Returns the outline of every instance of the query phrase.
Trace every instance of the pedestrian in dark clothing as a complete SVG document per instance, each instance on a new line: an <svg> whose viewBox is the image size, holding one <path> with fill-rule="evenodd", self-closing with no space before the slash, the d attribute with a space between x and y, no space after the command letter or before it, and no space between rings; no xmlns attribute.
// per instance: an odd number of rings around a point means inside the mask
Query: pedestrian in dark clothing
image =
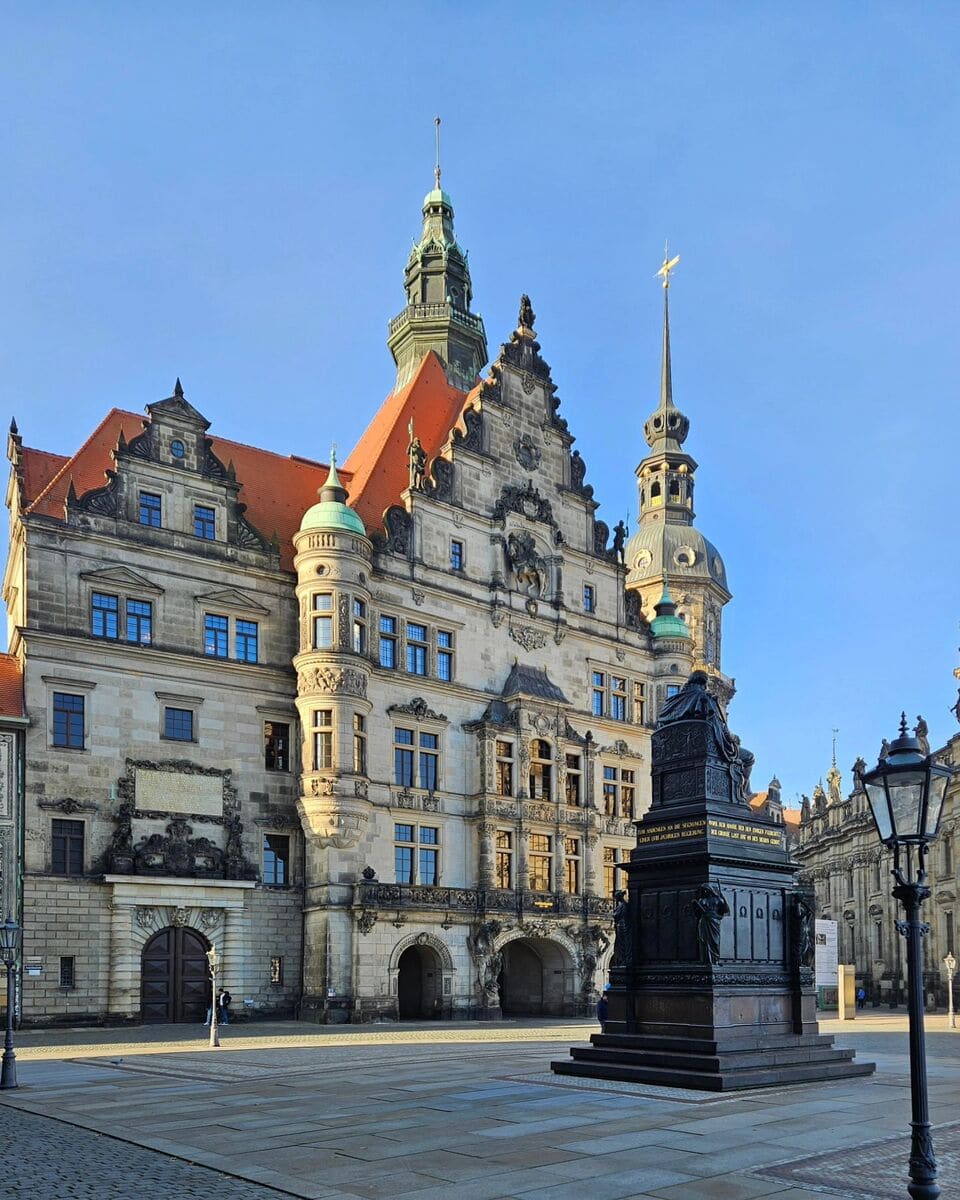
<svg viewBox="0 0 960 1200"><path fill-rule="evenodd" d="M596 1007L596 1014L599 1022L603 1027L608 1015L608 1004L607 993L611 985L607 984L598 1001Z"/></svg>

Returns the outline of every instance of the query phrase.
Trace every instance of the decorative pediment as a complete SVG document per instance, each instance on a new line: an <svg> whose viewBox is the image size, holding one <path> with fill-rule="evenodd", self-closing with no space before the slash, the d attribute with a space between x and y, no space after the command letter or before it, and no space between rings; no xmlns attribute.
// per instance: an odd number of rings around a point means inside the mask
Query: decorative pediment
<svg viewBox="0 0 960 1200"><path fill-rule="evenodd" d="M204 594L195 597L196 602L204 606L243 612L252 612L267 616L269 610L248 595L235 588L228 588Z"/></svg>
<svg viewBox="0 0 960 1200"><path fill-rule="evenodd" d="M204 430L209 428L210 422L184 398L179 380L177 380L174 395L161 401L146 406L148 412L152 418L161 417L172 423L179 423L199 427Z"/></svg>
<svg viewBox="0 0 960 1200"><path fill-rule="evenodd" d="M80 578L87 582L115 588L126 591L147 592L158 595L163 594L164 589L153 583L141 575L123 566L113 566L94 571L82 572Z"/></svg>
<svg viewBox="0 0 960 1200"><path fill-rule="evenodd" d="M412 716L418 720L437 721L446 723L448 719L445 715L432 710L422 697L416 697L408 703L401 705L392 705L388 707L387 711L392 714Z"/></svg>

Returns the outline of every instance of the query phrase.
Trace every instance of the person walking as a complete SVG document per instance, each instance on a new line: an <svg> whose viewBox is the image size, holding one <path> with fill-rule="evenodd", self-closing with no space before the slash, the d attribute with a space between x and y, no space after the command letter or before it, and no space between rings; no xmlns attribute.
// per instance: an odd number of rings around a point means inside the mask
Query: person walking
<svg viewBox="0 0 960 1200"><path fill-rule="evenodd" d="M602 1029L607 1018L608 1012L608 1005L607 992L611 989L609 983L604 986L603 992L598 1000L596 1007L596 1015Z"/></svg>
<svg viewBox="0 0 960 1200"><path fill-rule="evenodd" d="M232 996L225 988L220 991L218 998L218 1022L225 1025L229 1023L229 1008L232 1001Z"/></svg>
<svg viewBox="0 0 960 1200"><path fill-rule="evenodd" d="M865 1006L866 995L865 991L862 987L857 990L856 997L856 1005L858 1009L863 1009Z"/></svg>

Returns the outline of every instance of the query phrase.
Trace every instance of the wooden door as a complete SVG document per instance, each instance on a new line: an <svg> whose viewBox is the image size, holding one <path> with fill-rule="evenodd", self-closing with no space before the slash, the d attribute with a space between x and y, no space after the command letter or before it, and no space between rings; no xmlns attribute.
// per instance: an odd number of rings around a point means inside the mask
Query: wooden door
<svg viewBox="0 0 960 1200"><path fill-rule="evenodd" d="M142 1019L145 1023L202 1022L209 1006L210 989L208 965L206 957L207 941L193 929L169 927L155 935L145 946L142 955Z"/></svg>

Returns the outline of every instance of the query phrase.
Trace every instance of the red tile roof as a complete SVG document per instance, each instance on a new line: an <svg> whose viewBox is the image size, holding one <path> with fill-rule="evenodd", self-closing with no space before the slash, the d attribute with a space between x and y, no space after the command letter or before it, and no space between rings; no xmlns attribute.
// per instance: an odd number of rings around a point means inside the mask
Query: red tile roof
<svg viewBox="0 0 960 1200"><path fill-rule="evenodd" d="M799 809L792 809L784 808L783 813L783 820L785 824L799 827L801 817L801 813Z"/></svg>
<svg viewBox="0 0 960 1200"><path fill-rule="evenodd" d="M0 716L9 716L24 717L22 669L19 660L12 655L5 653L0 653Z"/></svg>
<svg viewBox="0 0 960 1200"><path fill-rule="evenodd" d="M286 569L292 569L294 553L292 540L306 509L316 502L319 489L327 477L328 466L299 456L284 456L219 437L211 437L213 453L227 466L232 460L240 487L239 500L247 506L246 517L265 537L270 538L276 533L280 541L281 565ZM144 416L113 408L77 452L69 458L35 450L25 450L24 484L28 511L62 519L71 479L79 495L105 484L105 472L114 466L110 453L116 446L121 429L128 441L141 432ZM342 474L346 485L351 479L345 468Z"/></svg>
<svg viewBox="0 0 960 1200"><path fill-rule="evenodd" d="M425 355L410 382L403 388L388 396L344 464L344 469L351 477L349 501L371 532L382 528L382 515L388 507L399 502L401 492L407 488L409 479L407 453L410 418L414 420L414 431L426 452L429 464L447 438L463 410L466 394L449 384L440 358L432 351Z"/></svg>

